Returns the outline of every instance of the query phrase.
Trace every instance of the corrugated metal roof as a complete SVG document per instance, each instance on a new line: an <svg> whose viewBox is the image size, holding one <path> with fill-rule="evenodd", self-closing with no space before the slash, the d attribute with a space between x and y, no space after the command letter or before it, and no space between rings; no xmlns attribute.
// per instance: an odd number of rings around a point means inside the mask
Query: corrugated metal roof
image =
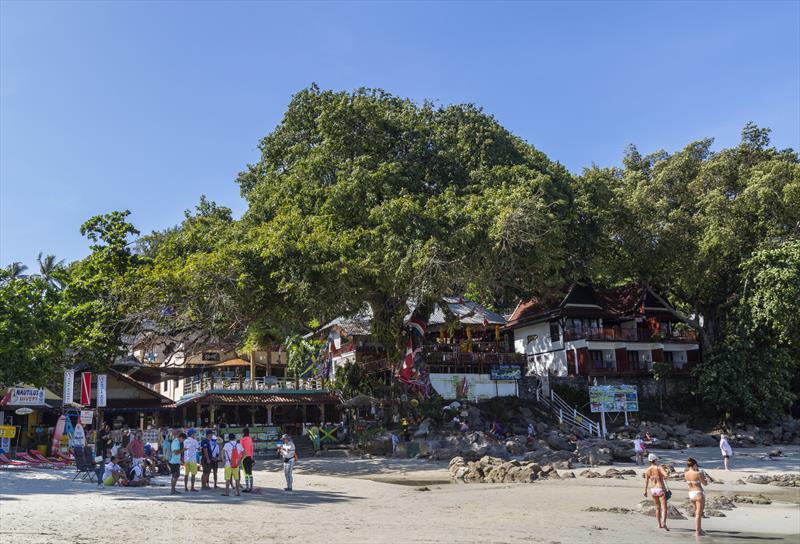
<svg viewBox="0 0 800 544"><path fill-rule="evenodd" d="M253 391L245 392L209 392L182 399L176 404L180 405L195 402L206 404L251 405L295 405L329 403L340 403L339 397L332 392L308 393L287 393L279 392L273 393Z"/></svg>

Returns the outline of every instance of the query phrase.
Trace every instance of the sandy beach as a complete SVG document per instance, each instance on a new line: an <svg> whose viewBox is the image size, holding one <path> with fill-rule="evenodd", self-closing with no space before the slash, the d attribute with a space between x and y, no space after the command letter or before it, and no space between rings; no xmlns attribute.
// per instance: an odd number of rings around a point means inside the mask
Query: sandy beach
<svg viewBox="0 0 800 544"><path fill-rule="evenodd" d="M331 542L508 543L513 542L560 543L671 543L695 541L692 519L670 521L671 532L657 530L655 520L642 515L585 511L590 507L634 507L642 498L643 481L639 476L622 479L564 479L521 484L451 484L445 464L421 460L309 458L298 464L294 493L282 492L283 480L278 461L258 461L255 477L257 493L228 498L220 496L220 490L170 496L168 487L128 488L100 488L85 482L71 482L72 470L1 471L0 476L0 543L122 543L147 541L237 543L244 542ZM739 450L734 472L719 471L714 448L659 452L665 460L683 461L689 453L699 459L713 477L724 482L710 485L709 495L764 495L774 502L766 506L740 505L723 517L703 520L709 536L699 540L706 543L735 542L800 543L800 489L734 482L749 475L800 471L800 447L782 447L787 457L768 461L762 460L767 449ZM687 496L685 484L674 483L672 504L679 505Z"/></svg>

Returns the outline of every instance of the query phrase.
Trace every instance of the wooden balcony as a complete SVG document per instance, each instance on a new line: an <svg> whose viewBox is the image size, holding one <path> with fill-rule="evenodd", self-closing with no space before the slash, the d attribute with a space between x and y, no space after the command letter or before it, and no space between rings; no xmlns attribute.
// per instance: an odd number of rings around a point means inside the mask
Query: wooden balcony
<svg viewBox="0 0 800 544"><path fill-rule="evenodd" d="M569 329L565 330L564 337L566 341L582 340L595 341L620 342L678 342L697 343L697 335L695 331L688 331L677 333L668 334L662 333L655 333L648 330L613 327L603 327L597 328L586 329L578 331Z"/></svg>

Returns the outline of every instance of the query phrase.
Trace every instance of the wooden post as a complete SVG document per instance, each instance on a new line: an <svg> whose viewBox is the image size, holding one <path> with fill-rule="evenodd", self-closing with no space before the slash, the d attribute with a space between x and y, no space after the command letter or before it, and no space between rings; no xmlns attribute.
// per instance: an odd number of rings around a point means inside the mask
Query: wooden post
<svg viewBox="0 0 800 544"><path fill-rule="evenodd" d="M210 404L210 424L212 427L215 423L215 411L216 407L213 403L211 406Z"/></svg>
<svg viewBox="0 0 800 544"><path fill-rule="evenodd" d="M250 355L250 361L251 383L251 389L255 389L255 359L254 355L255 351L251 350Z"/></svg>
<svg viewBox="0 0 800 544"><path fill-rule="evenodd" d="M320 415L320 426L324 425L325 419L325 405L326 404L322 403L319 405Z"/></svg>
<svg viewBox="0 0 800 544"><path fill-rule="evenodd" d="M267 425L271 426L273 423L272 416L272 412L273 408L270 404L267 407Z"/></svg>
<svg viewBox="0 0 800 544"><path fill-rule="evenodd" d="M196 405L196 409L195 426L197 426L201 425L201 419L202 411L201 404L198 402Z"/></svg>

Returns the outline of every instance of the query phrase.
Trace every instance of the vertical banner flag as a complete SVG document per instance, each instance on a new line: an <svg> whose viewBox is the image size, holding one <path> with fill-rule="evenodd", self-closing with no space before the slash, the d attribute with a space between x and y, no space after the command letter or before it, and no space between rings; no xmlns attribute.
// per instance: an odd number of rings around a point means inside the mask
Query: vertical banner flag
<svg viewBox="0 0 800 544"><path fill-rule="evenodd" d="M90 405L91 401L91 382L92 372L83 372L81 375L81 405Z"/></svg>
<svg viewBox="0 0 800 544"><path fill-rule="evenodd" d="M68 369L64 371L63 388L63 405L71 404L73 400L74 380L74 373L72 369Z"/></svg>
<svg viewBox="0 0 800 544"><path fill-rule="evenodd" d="M107 378L107 374L99 374L97 377L97 407L101 408L106 406Z"/></svg>

